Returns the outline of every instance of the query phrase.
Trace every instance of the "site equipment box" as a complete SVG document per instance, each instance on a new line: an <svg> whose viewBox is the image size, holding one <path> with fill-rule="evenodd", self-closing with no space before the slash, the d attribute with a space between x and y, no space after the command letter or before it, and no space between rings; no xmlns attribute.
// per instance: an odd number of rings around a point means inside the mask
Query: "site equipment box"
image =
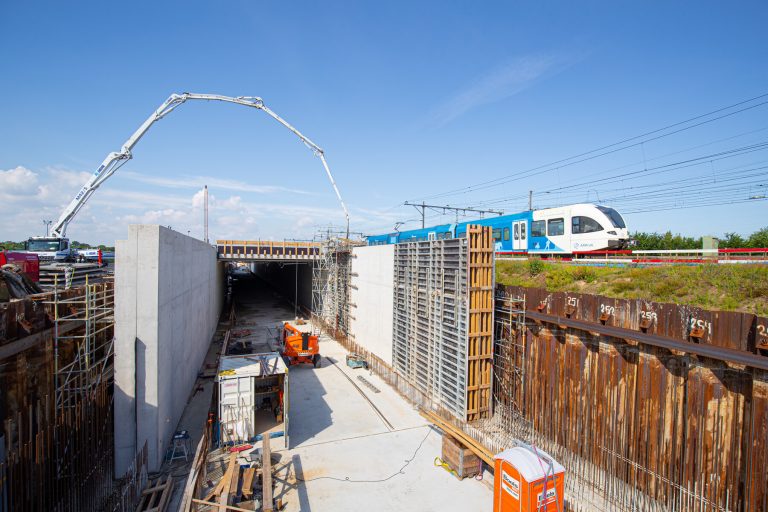
<svg viewBox="0 0 768 512"><path fill-rule="evenodd" d="M470 450L453 437L444 432L442 442L442 459L456 474L459 479L476 476L482 472L482 460Z"/></svg>
<svg viewBox="0 0 768 512"><path fill-rule="evenodd" d="M288 369L278 352L270 352L221 357L217 379L219 387L219 405L218 410L219 440L221 444L236 444L262 440L264 435L273 438L283 438L284 448L288 447L289 388Z"/></svg>
<svg viewBox="0 0 768 512"><path fill-rule="evenodd" d="M518 441L517 446L495 455L494 512L564 512L564 467L542 450Z"/></svg>

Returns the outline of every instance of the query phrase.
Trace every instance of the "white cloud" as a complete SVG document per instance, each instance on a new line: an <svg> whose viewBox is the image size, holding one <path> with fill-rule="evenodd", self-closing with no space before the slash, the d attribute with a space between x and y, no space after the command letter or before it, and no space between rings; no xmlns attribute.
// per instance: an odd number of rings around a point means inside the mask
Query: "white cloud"
<svg viewBox="0 0 768 512"><path fill-rule="evenodd" d="M188 211L179 210L168 208L169 209L147 211L140 215L133 215L131 214L121 217L121 220L127 224L150 224L171 225L181 223L187 224L190 216Z"/></svg>
<svg viewBox="0 0 768 512"><path fill-rule="evenodd" d="M538 80L546 75L550 76L561 71L573 63L575 59L567 60L550 55L531 55L517 58L494 69L478 79L469 87L459 92L437 107L433 113L433 118L439 125L444 125L467 112L479 106L496 102L510 97L530 87Z"/></svg>
<svg viewBox="0 0 768 512"><path fill-rule="evenodd" d="M40 188L37 174L23 166L17 166L16 168L5 171L0 169L0 197L6 200L13 200L21 196L33 196L40 193Z"/></svg>
<svg viewBox="0 0 768 512"><path fill-rule="evenodd" d="M117 187L109 183L96 192L68 228L67 234L73 239L84 242L113 244L115 240L125 238L130 223L145 223L169 226L178 231L203 238L203 193L200 186L193 190L168 190L166 195L161 188L143 187L150 191ZM332 223L340 227L344 222L343 214L333 198L320 198L310 201L298 201L284 193L269 201L254 201L244 190L232 195L212 194L209 189L209 239L223 238L240 239L257 238L279 240L287 238L312 238L317 228ZM0 171L0 201L7 196L13 199L12 207L7 208L0 226L0 240L22 240L32 235L45 234L45 227L41 219L57 219L66 205L89 177L91 173L54 168L30 169L23 167ZM363 222L381 221L374 209L355 215Z"/></svg>

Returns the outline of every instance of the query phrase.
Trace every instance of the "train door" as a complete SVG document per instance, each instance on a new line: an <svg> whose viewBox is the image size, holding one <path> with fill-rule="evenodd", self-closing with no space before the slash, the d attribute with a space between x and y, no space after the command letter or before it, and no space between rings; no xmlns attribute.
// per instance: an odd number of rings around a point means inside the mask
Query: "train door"
<svg viewBox="0 0 768 512"><path fill-rule="evenodd" d="M513 251L522 251L527 250L527 238L526 221L517 221L513 223Z"/></svg>

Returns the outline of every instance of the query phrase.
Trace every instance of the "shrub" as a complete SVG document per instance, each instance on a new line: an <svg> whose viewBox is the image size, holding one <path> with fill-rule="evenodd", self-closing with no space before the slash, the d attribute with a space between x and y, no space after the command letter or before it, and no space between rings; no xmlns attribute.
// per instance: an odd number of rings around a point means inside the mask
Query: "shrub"
<svg viewBox="0 0 768 512"><path fill-rule="evenodd" d="M538 258L528 259L528 271L531 276L536 276L540 274L544 269L544 263Z"/></svg>

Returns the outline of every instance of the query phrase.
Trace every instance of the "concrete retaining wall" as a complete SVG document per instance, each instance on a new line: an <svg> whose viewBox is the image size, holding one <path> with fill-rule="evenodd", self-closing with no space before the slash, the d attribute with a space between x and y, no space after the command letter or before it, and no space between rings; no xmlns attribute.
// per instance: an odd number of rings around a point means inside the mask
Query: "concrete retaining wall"
<svg viewBox="0 0 768 512"><path fill-rule="evenodd" d="M388 364L392 365L394 250L394 245L384 245L382 246L366 246L353 248L351 302L354 306L350 308L351 319L350 324L350 331L356 343L366 348Z"/></svg>
<svg viewBox="0 0 768 512"><path fill-rule="evenodd" d="M218 322L223 302L224 282L224 267L217 262L215 248L201 241L156 225L130 225L128 240L117 241L115 268L115 440L116 457L115 474L122 475L138 448L147 440L150 472L158 469L189 397Z"/></svg>

